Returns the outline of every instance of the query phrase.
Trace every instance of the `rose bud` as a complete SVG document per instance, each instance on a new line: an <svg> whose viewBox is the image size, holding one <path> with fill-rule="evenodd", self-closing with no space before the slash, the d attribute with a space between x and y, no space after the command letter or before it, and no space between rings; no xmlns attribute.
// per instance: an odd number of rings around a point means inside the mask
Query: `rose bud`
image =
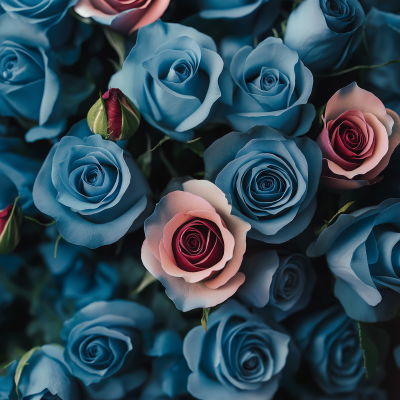
<svg viewBox="0 0 400 400"><path fill-rule="evenodd" d="M100 134L103 139L117 141L121 141L129 139L138 129L140 122L140 113L136 107L122 91L116 88L112 88L100 96L99 100L92 106L88 113L87 119L90 130L96 134Z"/></svg>
<svg viewBox="0 0 400 400"><path fill-rule="evenodd" d="M19 217L20 211L16 206L16 203L11 204L4 209L0 211L0 254L6 254L11 252L15 249L19 242L20 238L20 234L19 229L21 224L22 218Z"/></svg>

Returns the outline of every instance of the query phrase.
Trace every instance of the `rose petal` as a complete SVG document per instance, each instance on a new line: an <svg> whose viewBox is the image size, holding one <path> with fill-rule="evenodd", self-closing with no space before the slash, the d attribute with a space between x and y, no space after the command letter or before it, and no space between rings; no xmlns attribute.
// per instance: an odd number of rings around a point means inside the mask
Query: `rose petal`
<svg viewBox="0 0 400 400"><path fill-rule="evenodd" d="M225 282L235 276L240 267L246 247L246 233L250 230L251 225L235 216L231 215L231 208L224 194L217 186L210 182L205 180L191 180L183 184L184 190L188 192L202 196L214 207L225 223L235 240L235 246L232 258L227 264L220 274L213 278L204 282L208 287L213 289L225 284Z"/></svg>
<svg viewBox="0 0 400 400"><path fill-rule="evenodd" d="M164 234L164 227L176 214L189 212L195 210L203 210L213 212L215 213L215 209L205 200L201 197L182 191L175 191L164 196L156 206L153 214L146 221L144 227L145 233L148 243L150 249L159 261L159 246Z"/></svg>
<svg viewBox="0 0 400 400"><path fill-rule="evenodd" d="M387 108L386 110L389 116L394 120L394 124L393 128L392 133L389 137L388 142L389 140L389 145L388 149L386 153L381 160L375 167L365 174L362 178L366 180L370 180L376 177L381 172L385 169L389 162L392 154L396 148L400 143L400 119L398 115L393 111Z"/></svg>
<svg viewBox="0 0 400 400"><path fill-rule="evenodd" d="M166 273L172 276L184 278L186 282L199 282L209 277L212 272L222 270L228 261L232 258L235 245L235 239L229 231L223 224L219 215L214 212L204 211L197 210L187 213L191 220L197 217L209 220L213 222L217 225L221 232L224 243L224 255L218 263L207 269L201 269L197 272L184 271L177 266L172 249L172 237L176 230L183 223L178 223L184 220L182 216L178 215L167 224L164 230L164 235L159 248L162 267ZM226 283L232 276L227 275L225 282L221 283L221 285Z"/></svg>
<svg viewBox="0 0 400 400"><path fill-rule="evenodd" d="M351 171L347 171L342 168L336 164L332 161L328 159L328 166L332 172L338 175L342 175L350 179L358 175L362 175L367 173L379 163L388 150L389 143L386 130L375 115L367 113L364 114L366 122L370 125L374 132L375 138L375 146L373 154L367 159L357 168L356 168Z"/></svg>
<svg viewBox="0 0 400 400"><path fill-rule="evenodd" d="M147 240L145 240L142 247L141 255L143 264L150 273L161 282L166 289L166 294L174 303L177 308L182 311L188 311L197 308L213 307L223 302L235 294L240 285L244 283L245 277L240 271L224 285L216 289L211 289L206 286L205 282L193 283L186 283L184 279L167 275L161 266L160 262L156 259L149 247L147 245Z"/></svg>
<svg viewBox="0 0 400 400"><path fill-rule="evenodd" d="M343 112L350 110L359 110L364 113L370 113L375 115L385 128L388 134L390 136L394 122L392 118L386 112L386 110L382 102L373 94L363 89L359 88L357 84L355 82L341 89L334 94L328 102L325 113L325 117L326 121L336 120Z"/></svg>

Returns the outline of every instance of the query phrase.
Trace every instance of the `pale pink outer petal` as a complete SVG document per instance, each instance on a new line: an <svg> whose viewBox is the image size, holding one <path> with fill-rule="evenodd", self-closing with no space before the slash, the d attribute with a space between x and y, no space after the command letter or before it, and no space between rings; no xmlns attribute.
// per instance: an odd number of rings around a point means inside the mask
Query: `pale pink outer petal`
<svg viewBox="0 0 400 400"><path fill-rule="evenodd" d="M387 152L389 147L389 141L385 127L382 125L375 115L369 113L365 113L364 117L368 125L370 125L374 132L375 138L375 145L374 149L373 154L362 163L359 167L354 169L350 171L345 170L331 160L327 160L329 168L334 174L339 175L345 176L346 178L351 179L357 175L362 175L368 173L372 168L376 167Z"/></svg>
<svg viewBox="0 0 400 400"><path fill-rule="evenodd" d="M386 112L385 106L383 104L380 99L370 92L360 88L354 81L353 83L341 89L334 94L328 102L325 112L325 120L328 121L334 120L347 110L359 110L364 113L370 113L376 116L384 126L389 136L391 134L394 121Z"/></svg>
<svg viewBox="0 0 400 400"><path fill-rule="evenodd" d="M209 220L215 223L220 228L224 243L224 254L221 260L212 267L198 272L190 272L182 270L177 266L172 249L172 237L176 230L184 222L180 223L183 219L179 214L171 220L164 228L164 235L159 247L162 267L167 274L177 277L181 277L187 282L191 283L201 281L209 277L212 272L221 270L232 257L235 244L234 236L224 227L220 217L216 212L202 211L193 211L186 214L187 218L187 221L192 220L197 217Z"/></svg>
<svg viewBox="0 0 400 400"><path fill-rule="evenodd" d="M147 240L145 240L142 247L141 255L143 264L150 273L161 282L166 289L166 294L175 304L178 309L185 312L196 308L202 308L213 307L223 302L235 294L239 287L244 282L245 278L244 274L239 272L224 285L216 289L211 289L206 286L205 282L191 283L185 282L183 278L173 277L165 273L160 263L154 256L152 252L147 245Z"/></svg>
<svg viewBox="0 0 400 400"><path fill-rule="evenodd" d="M170 0L153 0L146 9L140 9L132 10L132 12L123 13L113 21L111 27L116 30L123 33L129 35L131 34L143 26L145 26L154 22L163 15L169 4Z"/></svg>
<svg viewBox="0 0 400 400"><path fill-rule="evenodd" d="M228 229L232 234L235 240L235 246L232 259L226 265L219 275L204 282L208 288L215 289L225 284L228 280L236 275L242 262L243 256L246 250L246 234L251 228L250 224L231 214L231 208L223 192L214 184L205 180L193 180L183 183L184 191L202 197L212 205L225 223Z"/></svg>
<svg viewBox="0 0 400 400"><path fill-rule="evenodd" d="M84 18L89 18L93 17L104 18L108 17L111 15L116 15L118 12L113 9L114 8L109 7L109 12L107 13L102 11L98 8L95 7L92 3L92 0L79 0L77 4L74 7L75 12L79 15ZM96 0L95 0L93 1L95 4Z"/></svg>
<svg viewBox="0 0 400 400"><path fill-rule="evenodd" d="M389 146L388 150L377 166L372 169L362 177L362 179L369 180L373 179L378 175L385 169L389 162L392 154L396 148L400 143L400 119L397 113L387 108L388 115L394 120L394 124L393 128L392 133L389 137Z"/></svg>
<svg viewBox="0 0 400 400"><path fill-rule="evenodd" d="M158 260L160 261L159 250L159 246L164 234L164 227L174 216L180 213L187 213L194 210L201 210L213 212L215 213L216 211L213 206L201 197L182 191L175 191L164 196L156 206L156 208L152 216L147 219L145 223L145 233L148 244L148 246ZM154 218L156 214L158 218Z"/></svg>
<svg viewBox="0 0 400 400"><path fill-rule="evenodd" d="M74 9L77 14L85 18L97 17L102 18L118 15L114 20L111 25L113 29L125 34L129 35L141 27L149 24L155 21L163 15L171 0L152 0L146 8L141 7L137 8L134 8L130 11L119 13L112 7L103 0L79 0Z"/></svg>

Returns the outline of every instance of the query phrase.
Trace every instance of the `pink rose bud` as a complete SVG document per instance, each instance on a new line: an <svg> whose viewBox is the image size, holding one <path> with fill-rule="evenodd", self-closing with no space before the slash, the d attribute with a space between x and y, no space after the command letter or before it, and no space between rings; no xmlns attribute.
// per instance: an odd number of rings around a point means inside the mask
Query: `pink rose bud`
<svg viewBox="0 0 400 400"><path fill-rule="evenodd" d="M88 113L87 119L89 127L93 133L101 135L106 140L120 141L129 139L137 130L140 124L140 113L130 99L122 93L122 91L116 88L112 88L100 96L99 100L92 106Z"/></svg>
<svg viewBox="0 0 400 400"><path fill-rule="evenodd" d="M0 254L6 254L11 252L15 249L19 242L20 238L19 228L22 219L19 216L19 211L16 210L16 204L12 204L0 211Z"/></svg>

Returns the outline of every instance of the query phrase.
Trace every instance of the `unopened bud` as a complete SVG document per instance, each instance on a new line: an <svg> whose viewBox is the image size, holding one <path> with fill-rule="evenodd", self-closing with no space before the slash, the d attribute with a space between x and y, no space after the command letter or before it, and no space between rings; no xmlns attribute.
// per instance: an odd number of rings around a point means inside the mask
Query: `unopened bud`
<svg viewBox="0 0 400 400"><path fill-rule="evenodd" d="M121 141L129 139L138 129L140 122L140 113L136 107L122 91L116 88L112 88L100 96L99 100L92 106L88 113L87 119L89 127L93 133L101 135L105 139L116 141Z"/></svg>
<svg viewBox="0 0 400 400"><path fill-rule="evenodd" d="M19 242L20 238L20 226L22 221L20 209L17 209L16 202L10 205L3 210L0 211L0 254L6 254L11 252L15 249Z"/></svg>

